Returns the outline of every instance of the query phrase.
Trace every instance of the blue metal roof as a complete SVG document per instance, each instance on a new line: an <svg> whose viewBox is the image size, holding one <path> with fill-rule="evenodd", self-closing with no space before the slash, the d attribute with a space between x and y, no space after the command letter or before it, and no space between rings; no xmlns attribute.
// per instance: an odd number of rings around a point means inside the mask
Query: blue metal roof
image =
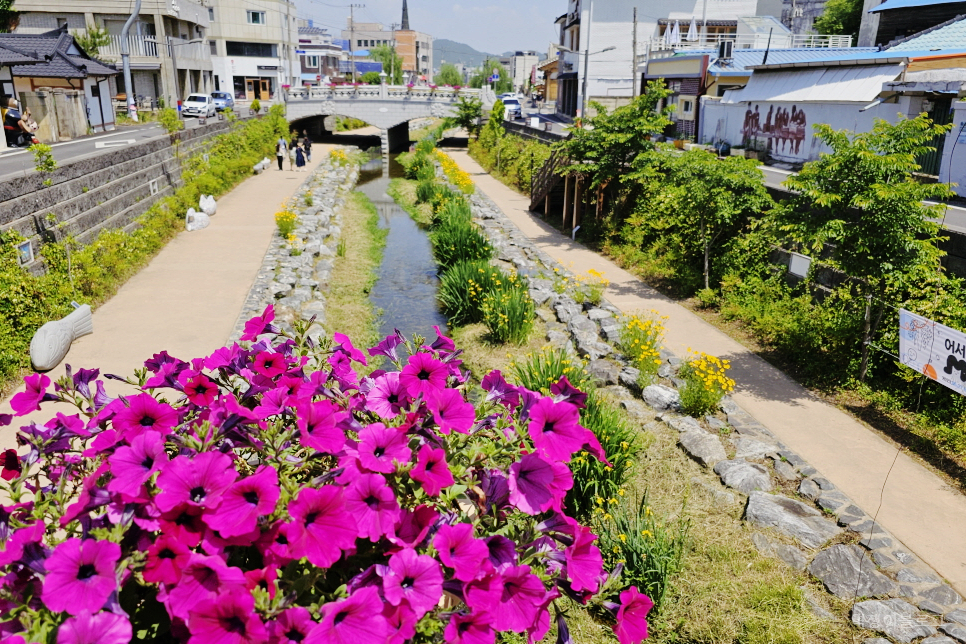
<svg viewBox="0 0 966 644"><path fill-rule="evenodd" d="M768 51L767 65L785 64L821 60L841 55L853 56L858 53L869 53L878 52L877 48L872 47L868 48L851 47L853 48L814 48L772 49ZM709 66L708 73L717 76L745 76L751 73L750 67L761 65L764 58L765 49L734 49L732 62L726 64L719 60L714 60Z"/></svg>
<svg viewBox="0 0 966 644"><path fill-rule="evenodd" d="M371 62L357 61L355 64L356 73L360 75L370 72L383 72L382 62ZM353 65L351 61L340 61L339 66L340 72L344 73L353 71Z"/></svg>
<svg viewBox="0 0 966 644"><path fill-rule="evenodd" d="M878 64L901 63L907 62L909 59L951 54L966 54L966 48L962 44L959 48L939 51L932 50L898 51L888 50L878 51L867 48L853 48L846 50L838 50L846 53L808 60L792 61L773 65L771 55L764 68L769 69L773 68L839 66L853 64Z"/></svg>
<svg viewBox="0 0 966 644"><path fill-rule="evenodd" d="M966 19L960 19L913 36L886 50L890 52L902 51L962 49L966 43Z"/></svg>
<svg viewBox="0 0 966 644"><path fill-rule="evenodd" d="M964 0L887 0L868 12L872 13L889 10L911 8L944 4L960 3Z"/></svg>

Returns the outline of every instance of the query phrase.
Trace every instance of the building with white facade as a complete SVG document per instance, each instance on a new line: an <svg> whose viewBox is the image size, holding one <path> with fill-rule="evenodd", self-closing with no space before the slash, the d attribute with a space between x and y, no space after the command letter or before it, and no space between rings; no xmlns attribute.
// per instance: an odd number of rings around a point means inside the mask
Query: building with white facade
<svg viewBox="0 0 966 644"><path fill-rule="evenodd" d="M133 94L144 104L156 104L159 98L169 105L195 91L211 91L214 87L212 73L213 69L208 40L210 10L195 0L143 0L138 18L132 26L128 38L131 56ZM98 51L98 57L108 62L121 63L121 29L132 10L130 0L90 0L69 2L48 0L17 0L16 8L21 14L14 33L37 34L48 32L66 26L72 34L83 31L90 25L108 30L112 42ZM118 76L113 92L125 92L122 77Z"/></svg>
<svg viewBox="0 0 966 644"><path fill-rule="evenodd" d="M261 101L276 99L280 88L301 85L301 70L296 51L299 39L297 11L293 0L208 0L211 23L211 56L213 64L215 84L219 90L232 92L236 100L249 101L257 99Z"/></svg>
<svg viewBox="0 0 966 644"><path fill-rule="evenodd" d="M540 54L535 51L516 51L510 61L510 72L515 92L522 92L527 89L528 84L530 83L534 67L540 62Z"/></svg>
<svg viewBox="0 0 966 644"><path fill-rule="evenodd" d="M340 61L343 55L341 43L334 40L327 30L313 25L311 20L299 27L297 56L300 64L300 78L302 86L318 86L330 81L334 77L340 75Z"/></svg>

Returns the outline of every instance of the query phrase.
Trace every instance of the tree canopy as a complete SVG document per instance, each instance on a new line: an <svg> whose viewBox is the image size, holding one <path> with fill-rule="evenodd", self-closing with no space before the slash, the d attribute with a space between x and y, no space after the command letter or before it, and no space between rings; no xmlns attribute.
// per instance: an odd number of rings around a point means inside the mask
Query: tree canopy
<svg viewBox="0 0 966 644"><path fill-rule="evenodd" d="M480 71L471 78L470 83L470 87L475 88L481 88L488 83L488 78L492 76L495 71L499 74L499 78L494 84L493 89L498 94L507 93L513 91L512 81L507 70L495 59L487 59Z"/></svg>
<svg viewBox="0 0 966 644"><path fill-rule="evenodd" d="M374 61L381 62L383 66L383 70L387 75L387 83L394 85L401 85L403 81L402 59L396 51L395 47L388 45L379 45L369 49L370 56Z"/></svg>
<svg viewBox="0 0 966 644"><path fill-rule="evenodd" d="M454 64L444 63L441 65L440 72L434 78L434 83L439 86L455 86L464 84L462 76Z"/></svg>
<svg viewBox="0 0 966 644"><path fill-rule="evenodd" d="M463 128L472 135L478 135L480 128L480 121L482 114L482 102L478 99L461 96L456 105L457 114L447 119L448 123ZM502 117L502 103L500 103L501 109L501 119Z"/></svg>
<svg viewBox="0 0 966 644"><path fill-rule="evenodd" d="M111 38L107 30L94 25L88 24L86 31L78 31L73 34L75 43L88 55L95 58L98 56L100 48L106 46L111 43Z"/></svg>
<svg viewBox="0 0 966 644"><path fill-rule="evenodd" d="M859 30L862 16L863 0L828 0L821 16L815 20L813 27L817 33L831 35L852 35L856 40Z"/></svg>

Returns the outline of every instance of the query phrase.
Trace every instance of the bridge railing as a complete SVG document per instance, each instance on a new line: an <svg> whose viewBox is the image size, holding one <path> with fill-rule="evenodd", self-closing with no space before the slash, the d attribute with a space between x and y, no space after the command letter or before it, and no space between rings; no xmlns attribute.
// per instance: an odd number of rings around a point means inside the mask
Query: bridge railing
<svg viewBox="0 0 966 644"><path fill-rule="evenodd" d="M462 97L480 98L480 89L464 88L456 89L449 87L435 89L424 86L368 85L349 86L342 86L328 87L298 87L288 89L289 99L320 100L384 99L389 100L412 99L420 99L443 102L455 102Z"/></svg>

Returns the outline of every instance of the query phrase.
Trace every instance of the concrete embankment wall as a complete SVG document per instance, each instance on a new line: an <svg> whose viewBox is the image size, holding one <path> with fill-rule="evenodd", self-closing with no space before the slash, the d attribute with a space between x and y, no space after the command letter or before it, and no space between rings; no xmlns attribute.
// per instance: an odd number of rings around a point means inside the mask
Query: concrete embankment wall
<svg viewBox="0 0 966 644"><path fill-rule="evenodd" d="M133 229L138 218L160 199L170 194L181 185L181 162L210 144L213 137L228 131L228 121L215 121L204 126L182 131L172 136L164 135L142 142L65 163L48 177L53 183L48 188L43 185L44 177L35 172L0 181L0 230L14 230L32 242L35 260L26 266L31 271L42 271L41 244L43 239L58 240L69 235L81 243L89 243L103 230L109 228Z"/></svg>

